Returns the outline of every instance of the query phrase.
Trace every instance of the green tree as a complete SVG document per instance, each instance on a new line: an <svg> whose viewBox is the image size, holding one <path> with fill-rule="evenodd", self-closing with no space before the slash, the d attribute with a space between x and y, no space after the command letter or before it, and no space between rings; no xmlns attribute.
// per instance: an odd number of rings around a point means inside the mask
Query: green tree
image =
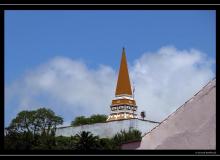
<svg viewBox="0 0 220 160"><path fill-rule="evenodd" d="M27 150L31 149L33 142L33 137L32 133L28 132L20 133L12 132L8 132L8 133L4 138L4 148L7 150Z"/></svg>
<svg viewBox="0 0 220 160"><path fill-rule="evenodd" d="M27 132L31 132L31 127L33 123L33 113L34 115L33 111L20 111L22 112L18 113L17 117L13 119L9 126L9 127L6 128L7 131L19 133Z"/></svg>
<svg viewBox="0 0 220 160"><path fill-rule="evenodd" d="M103 115L95 114L97 115L93 115L89 118L90 120L89 119L90 124L98 123L102 123L106 122L107 118L107 115Z"/></svg>
<svg viewBox="0 0 220 160"><path fill-rule="evenodd" d="M95 136L90 132L83 131L81 132L80 133L75 135L76 141L75 146L74 144L74 149L77 150L94 150L101 149L101 148L99 141L99 137L97 136Z"/></svg>
<svg viewBox="0 0 220 160"><path fill-rule="evenodd" d="M41 133L42 134L51 135L49 134L53 134L57 131L56 130L57 125L63 124L63 118L60 117L55 115L55 114L52 110L44 108L41 108L37 110L34 117L35 123L35 124L39 129Z"/></svg>
<svg viewBox="0 0 220 160"><path fill-rule="evenodd" d="M113 139L109 138L101 138L99 141L99 143L101 147L102 150L112 150L117 149L117 147L114 142Z"/></svg>
<svg viewBox="0 0 220 160"><path fill-rule="evenodd" d="M46 149L51 149L52 147L55 143L55 134L57 125L62 124L64 119L60 117L55 115L55 114L52 110L44 108L41 108L36 110L30 111L21 111L21 112L17 114L16 118L13 119L10 124L6 129L7 130L7 134L5 137L6 148L10 149L10 148L14 149L18 148L29 149L37 149L41 148Z"/></svg>
<svg viewBox="0 0 220 160"><path fill-rule="evenodd" d="M122 130L114 136L113 137L112 139L114 144L118 150L119 148L120 150L120 147L122 143L126 143L132 141L141 140L142 136L141 138L141 132L135 129L129 128L129 131L127 132L124 130Z"/></svg>
<svg viewBox="0 0 220 160"><path fill-rule="evenodd" d="M52 110L44 108L40 108L35 111L23 111L19 113L18 114L12 121L7 129L8 130L18 133L31 132L35 137L35 134L44 134L48 135L51 134L56 131L57 124L58 125L59 125L63 123L63 118L60 117L55 115L55 114Z"/></svg>
<svg viewBox="0 0 220 160"><path fill-rule="evenodd" d="M84 117L86 116L78 116L80 117L76 117L74 120L74 121L71 122L72 127L73 126L77 126L82 125L89 124L89 122L87 118Z"/></svg>
<svg viewBox="0 0 220 160"><path fill-rule="evenodd" d="M108 115L104 115L96 114L97 115L93 115L87 118L84 116L80 116L75 118L71 123L72 126L76 126L90 124L98 123L102 123L106 122L107 116Z"/></svg>
<svg viewBox="0 0 220 160"><path fill-rule="evenodd" d="M68 150L73 149L73 147L75 143L75 137L71 136L72 137L59 136L57 137L56 138L56 145L55 149L58 150Z"/></svg>

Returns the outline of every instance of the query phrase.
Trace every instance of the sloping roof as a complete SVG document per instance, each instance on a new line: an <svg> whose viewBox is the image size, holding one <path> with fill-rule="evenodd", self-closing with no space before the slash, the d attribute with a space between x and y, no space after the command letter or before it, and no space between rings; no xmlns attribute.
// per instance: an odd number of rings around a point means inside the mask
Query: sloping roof
<svg viewBox="0 0 220 160"><path fill-rule="evenodd" d="M186 102L157 126L145 135L142 139L140 147L137 149L216 149L216 79L214 79L211 81L196 94L192 98Z"/></svg>
<svg viewBox="0 0 220 160"><path fill-rule="evenodd" d="M115 93L116 97L118 95L124 95L124 94L128 95L132 95L132 93L130 81L128 70L126 58L125 49L123 48L122 56L120 65L120 69L118 75L118 79Z"/></svg>

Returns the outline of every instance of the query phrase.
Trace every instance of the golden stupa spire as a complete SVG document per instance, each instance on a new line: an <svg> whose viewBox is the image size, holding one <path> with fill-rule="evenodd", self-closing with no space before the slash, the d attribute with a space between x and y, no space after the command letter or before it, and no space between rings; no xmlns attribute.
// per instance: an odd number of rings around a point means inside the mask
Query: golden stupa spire
<svg viewBox="0 0 220 160"><path fill-rule="evenodd" d="M117 84L116 89L115 95L118 96L123 95L127 95L132 96L132 93L130 81L128 70L126 58L125 49L123 48L122 56L121 60L120 69L119 71Z"/></svg>
<svg viewBox="0 0 220 160"><path fill-rule="evenodd" d="M132 119L137 118L137 112L136 114L137 108L137 106L133 96L132 98L132 91L130 81L127 64L125 50L123 47L122 57L121 60L120 67L118 75L118 79L115 93L115 97L112 101L111 106L110 104L111 112L106 121L108 122L110 121L121 120Z"/></svg>

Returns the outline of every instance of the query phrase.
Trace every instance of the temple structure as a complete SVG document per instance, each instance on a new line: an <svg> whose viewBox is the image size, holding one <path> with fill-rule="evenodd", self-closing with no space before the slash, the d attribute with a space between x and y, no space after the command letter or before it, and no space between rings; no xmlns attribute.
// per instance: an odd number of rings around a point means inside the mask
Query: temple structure
<svg viewBox="0 0 220 160"><path fill-rule="evenodd" d="M110 106L111 111L110 114L107 119L106 122L93 124L76 126L77 127L71 126L59 127L56 131L56 136L65 136L69 137L78 133L82 131L87 131L92 133L95 135L97 135L102 138L112 138L115 134L119 133L123 130L128 131L132 128L140 131L143 135L149 132L152 128L156 127L159 123L151 120L145 119L140 119L138 118L136 113L137 111L137 107L136 103L134 99L134 94L132 91L126 58L125 50L123 47L121 62L119 71L118 75L118 79L115 93L115 97L114 97Z"/></svg>
<svg viewBox="0 0 220 160"><path fill-rule="evenodd" d="M123 47L122 55L119 72L118 75L118 79L115 93L115 97L112 101L111 105L110 106L111 112L109 116L108 117L107 121L112 121L126 119L130 119L137 118L137 113L136 115L137 108L132 91L129 75L127 64L125 49Z"/></svg>

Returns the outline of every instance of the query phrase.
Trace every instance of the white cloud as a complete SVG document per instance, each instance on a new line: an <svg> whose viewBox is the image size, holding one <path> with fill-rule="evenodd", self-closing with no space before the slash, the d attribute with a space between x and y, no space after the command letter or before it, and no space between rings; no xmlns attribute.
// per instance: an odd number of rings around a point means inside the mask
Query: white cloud
<svg viewBox="0 0 220 160"><path fill-rule="evenodd" d="M215 76L211 68L212 61L205 57L205 54L193 49L189 51L184 50L180 51L173 47L163 47L155 53L146 53L141 56L134 64L131 71L132 77L135 83L136 89L135 97L139 106L139 111L144 110L146 111L146 116L151 119L161 121L167 116L174 111L205 85L209 80Z"/></svg>
<svg viewBox="0 0 220 160"><path fill-rule="evenodd" d="M108 114L110 110L109 106L113 97L117 79L116 72L111 67L103 65L96 69L89 69L84 62L64 57L56 57L47 63L43 64L34 70L30 71L21 79L6 87L6 118L9 111L12 110L14 114L24 109L33 109L42 106L47 106L53 109L55 112L63 117L65 121L71 121L75 116L97 114ZM139 112L145 110L148 119L160 121L176 109L195 93L212 78L215 76L211 68L212 61L205 57L205 54L193 49L189 51L185 50L181 51L169 46L161 49L154 53L145 53L140 58L135 60L133 65L129 68L131 77L135 84L135 98L139 107Z"/></svg>

